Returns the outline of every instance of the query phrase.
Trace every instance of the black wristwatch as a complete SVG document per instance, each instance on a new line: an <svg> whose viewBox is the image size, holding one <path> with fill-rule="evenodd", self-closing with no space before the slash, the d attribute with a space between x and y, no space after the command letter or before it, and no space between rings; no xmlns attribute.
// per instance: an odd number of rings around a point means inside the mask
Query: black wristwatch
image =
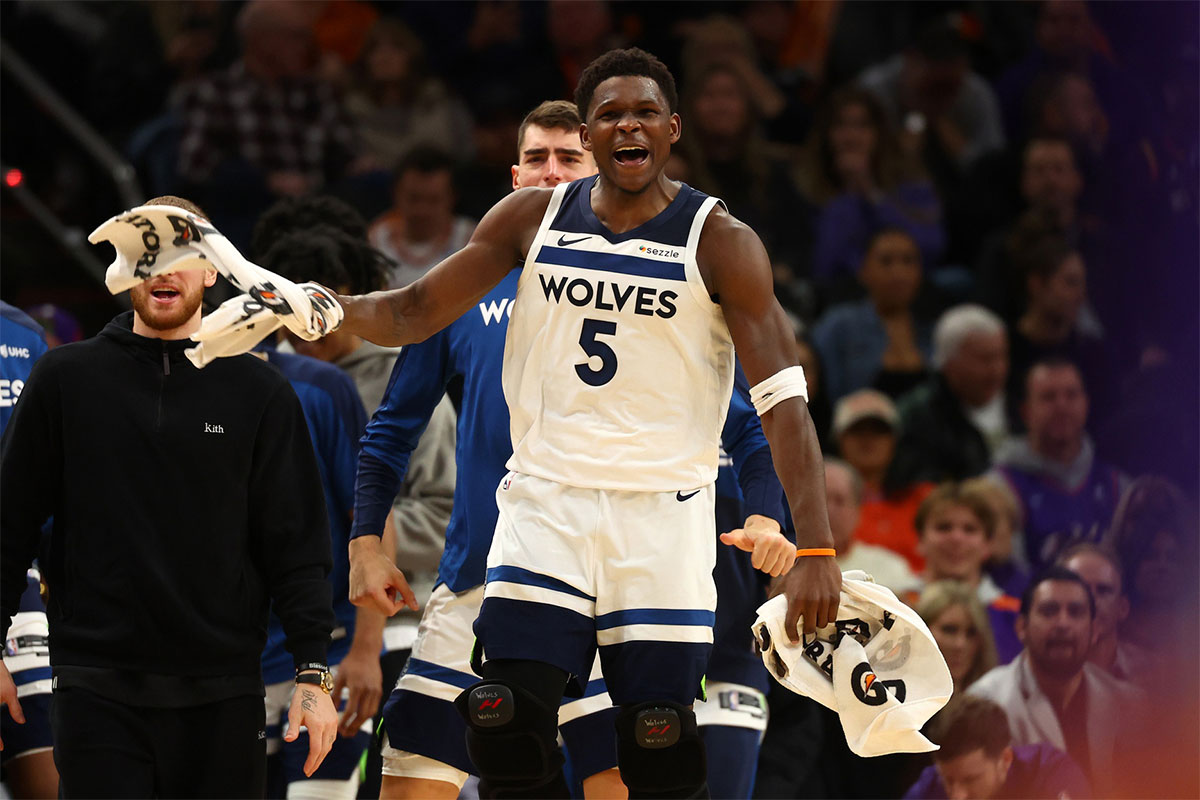
<svg viewBox="0 0 1200 800"><path fill-rule="evenodd" d="M317 672L306 672L297 674L294 681L298 684L311 684L317 686L327 694L331 694L334 687L333 680L331 674L328 670Z"/></svg>

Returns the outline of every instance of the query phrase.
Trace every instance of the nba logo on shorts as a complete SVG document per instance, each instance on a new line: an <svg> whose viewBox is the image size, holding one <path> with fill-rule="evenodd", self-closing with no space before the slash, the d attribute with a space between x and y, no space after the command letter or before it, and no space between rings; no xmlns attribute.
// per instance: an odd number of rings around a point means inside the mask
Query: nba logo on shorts
<svg viewBox="0 0 1200 800"><path fill-rule="evenodd" d="M512 478L511 474L504 478L501 485L502 490L507 491L510 487Z"/></svg>

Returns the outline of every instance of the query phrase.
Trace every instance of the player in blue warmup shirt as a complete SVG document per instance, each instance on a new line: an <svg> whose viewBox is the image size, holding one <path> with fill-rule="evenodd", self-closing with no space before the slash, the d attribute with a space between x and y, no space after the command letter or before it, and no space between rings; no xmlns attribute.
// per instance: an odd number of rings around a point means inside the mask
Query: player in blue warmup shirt
<svg viewBox="0 0 1200 800"><path fill-rule="evenodd" d="M31 798L57 797L58 774L53 761L49 711L51 690L47 619L40 593L40 575L35 568L28 572L29 585L24 595L5 644L4 661L16 685L25 724L18 724L11 714L0 715L0 741L5 743L0 754L0 771L13 796ZM41 326L22 311L0 300L0 432L5 428L36 360L49 350Z"/></svg>
<svg viewBox="0 0 1200 800"><path fill-rule="evenodd" d="M334 610L337 621L328 650L328 665L334 679L333 695L341 713L338 738L315 774L306 777L302 771L308 748L306 731L292 741L283 740L292 693L295 687L292 655L285 650L286 635L278 618L272 613L262 663L265 686L267 753L271 760L269 796L302 797L315 800L348 800L355 797L360 778L358 767L371 738L371 720L378 706L381 677L379 661L384 615L372 609L354 607L348 599L348 540L350 535L358 441L366 424L365 410L351 378L338 368L315 359L265 348L264 355L288 380L299 399L310 432L326 500L334 565L329 577L333 586Z"/></svg>

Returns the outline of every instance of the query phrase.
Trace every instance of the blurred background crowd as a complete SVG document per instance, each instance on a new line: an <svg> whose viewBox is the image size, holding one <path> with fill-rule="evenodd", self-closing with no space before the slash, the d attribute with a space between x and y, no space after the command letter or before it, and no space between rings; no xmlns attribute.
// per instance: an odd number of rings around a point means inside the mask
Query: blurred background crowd
<svg viewBox="0 0 1200 800"><path fill-rule="evenodd" d="M121 308L97 280L107 256L82 238L112 213L163 193L192 198L244 253L265 260L273 243L255 224L278 201L326 194L341 200L366 223L324 220L367 239L386 259L362 264L355 248L341 248L342 272L313 277L354 291L407 284L468 240L476 220L510 189L519 120L543 99L570 98L582 67L610 47L639 45L665 60L679 81L683 133L667 172L723 200L761 236L772 259L777 296L791 317L810 387L810 408L824 447L830 517L844 569L864 569L916 607L941 645L957 687L999 703L1016 747L1049 746L1066 753L1101 796L1196 796L1197 609L1198 280L1200 7L1193 3L975 2L453 2L22 2L0 3L3 108L2 297L43 323L51 346L92 335ZM857 765L831 715L806 699L775 690L754 794L763 797L900 797L930 760L896 755ZM949 739L978 736L996 707L976 704L945 725ZM266 260L323 262L312 239ZM1034 694L1087 681L1086 704ZM339 364L361 343L309 353ZM1133 724L1150 709L1161 715L1152 730Z"/></svg>

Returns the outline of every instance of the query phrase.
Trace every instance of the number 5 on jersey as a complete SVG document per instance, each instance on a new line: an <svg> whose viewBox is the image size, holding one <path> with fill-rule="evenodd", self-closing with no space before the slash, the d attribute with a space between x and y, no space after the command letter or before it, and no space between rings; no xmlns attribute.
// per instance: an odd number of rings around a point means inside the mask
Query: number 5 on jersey
<svg viewBox="0 0 1200 800"><path fill-rule="evenodd" d="M596 337L603 335L608 336L615 335L617 327L616 322L588 318L583 321L579 344L590 360L575 365L575 369L580 379L591 386L598 387L610 382L616 374L618 364L616 354L610 346ZM599 358L601 363L599 369L592 369L591 358Z"/></svg>

